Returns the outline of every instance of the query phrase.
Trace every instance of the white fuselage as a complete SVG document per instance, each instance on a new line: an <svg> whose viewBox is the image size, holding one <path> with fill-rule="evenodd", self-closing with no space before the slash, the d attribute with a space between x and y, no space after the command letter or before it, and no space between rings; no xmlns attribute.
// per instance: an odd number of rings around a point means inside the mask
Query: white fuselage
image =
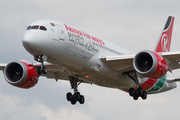
<svg viewBox="0 0 180 120"><path fill-rule="evenodd" d="M133 80L128 77L117 72L102 62L101 58L104 56L130 55L135 53L130 51L104 40L88 34L75 28L57 21L51 20L40 20L32 23L30 26L39 25L39 26L44 26L48 29L46 31L37 29L26 30L23 37L23 44L27 51L34 56L41 55L45 55L47 58L47 62L49 62L63 68L70 75L77 77L82 80L95 84L102 86L116 88L123 90L127 90L132 87L137 87ZM144 78L139 82L143 83L148 78Z"/></svg>

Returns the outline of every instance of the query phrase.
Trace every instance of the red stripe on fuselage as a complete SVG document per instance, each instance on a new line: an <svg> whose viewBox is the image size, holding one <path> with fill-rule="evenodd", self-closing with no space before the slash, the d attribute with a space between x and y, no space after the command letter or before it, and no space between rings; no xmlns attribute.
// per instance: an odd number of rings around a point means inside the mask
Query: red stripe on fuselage
<svg viewBox="0 0 180 120"><path fill-rule="evenodd" d="M154 83L155 85L158 80L159 79L157 79L149 78L147 81L140 85L143 89L144 90L146 91L147 90L154 86Z"/></svg>
<svg viewBox="0 0 180 120"><path fill-rule="evenodd" d="M143 89L145 91L149 90L151 88L157 83L158 79L149 78L149 79L140 85ZM129 90L125 90L123 91L129 92ZM136 88L137 87L133 88L136 89Z"/></svg>

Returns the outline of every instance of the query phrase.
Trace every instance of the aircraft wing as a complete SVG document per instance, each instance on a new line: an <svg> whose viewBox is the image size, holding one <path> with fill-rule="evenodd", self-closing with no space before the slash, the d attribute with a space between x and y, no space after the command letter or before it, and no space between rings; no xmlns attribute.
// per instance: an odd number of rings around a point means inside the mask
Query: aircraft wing
<svg viewBox="0 0 180 120"><path fill-rule="evenodd" d="M52 64L46 62L45 61L44 66L46 66L48 71L47 74L42 74L40 75L48 78L52 78L57 80L60 79L65 80L69 80L69 75L61 68ZM37 70L38 69L36 68L41 66L41 63L37 63L39 62L35 63L32 63L34 68ZM3 71L7 64L3 63L0 63L0 70L2 70Z"/></svg>
<svg viewBox="0 0 180 120"><path fill-rule="evenodd" d="M135 56L136 55L120 55L116 56L105 56L101 58L103 62L113 69L121 73L124 72L135 70L133 66L133 60ZM174 69L179 69L180 67L180 52L163 52L159 53L166 61L168 65L169 71L176 70Z"/></svg>
<svg viewBox="0 0 180 120"><path fill-rule="evenodd" d="M48 74L42 74L40 75L48 78L52 78L56 80L57 81L59 79L65 80L69 80L69 76L65 71L63 68L57 66L50 63L45 62L44 65L46 67L48 72L46 73ZM41 63L37 62L38 63L33 63L34 68L37 70L37 68L41 66Z"/></svg>
<svg viewBox="0 0 180 120"><path fill-rule="evenodd" d="M135 55L120 55L118 56L105 56L101 58L103 62L113 69L121 73L121 72L125 72L129 71L134 70L133 64L133 60Z"/></svg>
<svg viewBox="0 0 180 120"><path fill-rule="evenodd" d="M44 62L44 65L47 69L47 74L42 74L40 75L46 77L50 79L55 79L57 82L58 79L62 80L66 80L69 81L69 74L66 72L67 71L62 68L50 63L46 62ZM41 66L41 63L37 62L35 63L33 63L33 67L37 70L37 68ZM82 80L81 82L86 83L92 84L86 81Z"/></svg>
<svg viewBox="0 0 180 120"><path fill-rule="evenodd" d="M4 70L4 69L7 64L4 63L0 63L0 70Z"/></svg>
<svg viewBox="0 0 180 120"><path fill-rule="evenodd" d="M160 53L164 59L165 59L168 64L168 67L169 71L176 70L174 69L179 69L180 67L180 52L164 52Z"/></svg>
<svg viewBox="0 0 180 120"><path fill-rule="evenodd" d="M46 77L50 79L55 79L57 82L59 78L61 80L65 80L69 81L69 74L65 71L67 70L65 70L61 67L55 65L47 62L44 62L44 65L47 69L47 74L41 74L40 76ZM32 65L33 65L33 66L36 70L37 72L37 68L40 67L41 67L41 63L37 62L35 63L28 63ZM5 66L9 64L5 63L0 63L0 70L4 71L4 68L7 67ZM92 83L82 80L81 81L82 83L86 83L90 84Z"/></svg>

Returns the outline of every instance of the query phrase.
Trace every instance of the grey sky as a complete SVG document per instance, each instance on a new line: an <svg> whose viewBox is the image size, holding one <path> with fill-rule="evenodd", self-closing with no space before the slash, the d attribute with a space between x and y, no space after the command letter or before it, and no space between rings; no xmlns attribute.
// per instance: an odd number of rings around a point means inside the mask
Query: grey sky
<svg viewBox="0 0 180 120"><path fill-rule="evenodd" d="M153 50L169 15L175 16L175 20L171 47L171 51L179 51L180 49L179 35L180 23L180 0L116 0L112 1L104 0L48 0L0 0L0 43L0 62L7 63L16 60L26 60L34 62L33 57L23 48L21 40L24 31L31 22L41 19L53 19L61 21L94 35L136 52L146 49L150 49ZM92 120L108 120L112 119L133 120L150 120L154 119L157 120L162 119L167 120L172 119L174 120L179 119L180 99L180 89L178 88L165 93L150 95L146 101L141 100L135 101L126 93L119 90L101 87L94 85L81 84L79 89L86 99L86 103L83 105L78 105L73 106L64 98L67 92L71 91L69 83L64 81L57 81L40 77L39 83L33 88L26 90L13 87L4 80L2 71L0 74L0 119L3 120L54 120L75 120L79 119ZM180 77L177 70L173 76ZM180 82L176 84L180 87Z"/></svg>

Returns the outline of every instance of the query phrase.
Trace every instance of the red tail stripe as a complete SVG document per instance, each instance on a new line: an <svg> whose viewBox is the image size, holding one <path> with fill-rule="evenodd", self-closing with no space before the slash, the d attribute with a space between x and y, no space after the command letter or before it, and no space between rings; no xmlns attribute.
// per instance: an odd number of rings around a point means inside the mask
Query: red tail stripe
<svg viewBox="0 0 180 120"><path fill-rule="evenodd" d="M166 52L170 51L171 40L173 27L174 19L174 17L172 17L170 25L164 30L163 31L161 36L159 42L155 51L158 52Z"/></svg>

